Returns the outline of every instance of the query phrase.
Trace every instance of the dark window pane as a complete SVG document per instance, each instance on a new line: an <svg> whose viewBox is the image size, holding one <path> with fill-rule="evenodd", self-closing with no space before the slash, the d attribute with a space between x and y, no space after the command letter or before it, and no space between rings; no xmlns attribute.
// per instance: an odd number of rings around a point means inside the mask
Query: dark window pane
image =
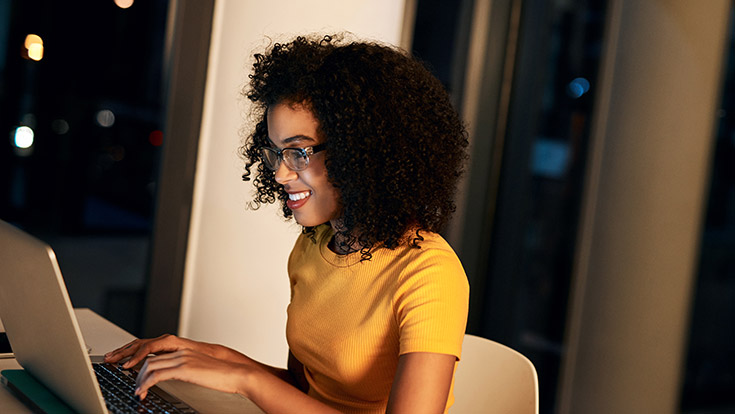
<svg viewBox="0 0 735 414"><path fill-rule="evenodd" d="M47 241L55 248L75 306L90 307L134 332L138 329L129 319L136 319L145 277L160 148L162 141L163 86L162 69L168 4L166 0L137 1L129 9L120 9L113 0L64 2L49 0L0 1L0 133L11 138L0 140L0 218L23 227ZM43 54L35 61L33 54L40 46L27 47L25 43L31 33L41 39ZM129 297L118 313L118 297Z"/></svg>

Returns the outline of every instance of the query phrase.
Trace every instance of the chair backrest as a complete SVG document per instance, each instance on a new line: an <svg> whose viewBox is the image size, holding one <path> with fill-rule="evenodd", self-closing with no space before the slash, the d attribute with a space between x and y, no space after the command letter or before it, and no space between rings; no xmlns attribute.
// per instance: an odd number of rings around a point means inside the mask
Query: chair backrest
<svg viewBox="0 0 735 414"><path fill-rule="evenodd" d="M538 380L535 368L527 358L518 352L508 347L487 339L467 334L464 339L461 358L456 371L454 389L455 402L450 409L451 414L497 413L502 414L538 414Z"/></svg>

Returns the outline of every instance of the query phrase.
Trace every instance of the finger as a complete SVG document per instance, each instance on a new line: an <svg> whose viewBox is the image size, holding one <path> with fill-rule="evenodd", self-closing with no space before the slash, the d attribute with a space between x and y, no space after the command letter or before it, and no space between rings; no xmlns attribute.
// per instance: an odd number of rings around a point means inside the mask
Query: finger
<svg viewBox="0 0 735 414"><path fill-rule="evenodd" d="M105 362L109 362L113 363L118 361L130 355L136 351L140 345L140 340L137 339L125 345L108 353L104 355Z"/></svg>
<svg viewBox="0 0 735 414"><path fill-rule="evenodd" d="M122 364L122 368L128 369L135 366L145 359L148 355L152 353L149 349L149 346L145 345L147 346L142 346L126 361Z"/></svg>
<svg viewBox="0 0 735 414"><path fill-rule="evenodd" d="M156 367L170 363L170 361L181 358L187 355L193 354L195 352L187 349L185 349L175 351L151 356L150 356L144 361L150 368L151 366Z"/></svg>
<svg viewBox="0 0 735 414"><path fill-rule="evenodd" d="M120 353L126 351L137 344L137 343L141 341L138 339L136 339L114 350L107 353L106 355L111 355Z"/></svg>
<svg viewBox="0 0 735 414"><path fill-rule="evenodd" d="M147 390L160 382L172 379L178 379L178 371L180 371L180 364L176 363L176 359L168 359L149 365L147 361L144 367L145 371L141 370L136 379L136 388L135 393L140 399L144 399L147 394Z"/></svg>
<svg viewBox="0 0 735 414"><path fill-rule="evenodd" d="M191 361L191 357L196 356L196 353L190 350L183 350L175 352L169 353L153 357L149 357L140 369L136 378L136 386L140 386L150 380L151 377L156 377L159 371L171 369L182 368L182 370L187 363L187 361ZM160 382L162 380L158 379L154 383Z"/></svg>
<svg viewBox="0 0 735 414"><path fill-rule="evenodd" d="M138 400L142 401L146 398L147 394L147 390L143 390L137 389L135 391L135 395L140 399Z"/></svg>
<svg viewBox="0 0 735 414"><path fill-rule="evenodd" d="M172 353L164 354L147 358L142 366L138 371L136 378L136 385L139 385L144 382L146 378L159 369L167 368L179 365L178 358L181 352L174 352Z"/></svg>
<svg viewBox="0 0 735 414"><path fill-rule="evenodd" d="M136 384L139 385L152 373L159 369L176 366L180 364L174 354L178 353L171 353L169 354L164 354L157 356L150 356L146 359L144 364L140 368L136 376Z"/></svg>
<svg viewBox="0 0 735 414"><path fill-rule="evenodd" d="M129 360L122 365L123 368L127 369L135 366L146 358L149 354L156 354L160 352L167 352L174 351L178 348L175 344L176 337L169 335L164 335L154 339L145 340L140 343L134 353L131 355Z"/></svg>

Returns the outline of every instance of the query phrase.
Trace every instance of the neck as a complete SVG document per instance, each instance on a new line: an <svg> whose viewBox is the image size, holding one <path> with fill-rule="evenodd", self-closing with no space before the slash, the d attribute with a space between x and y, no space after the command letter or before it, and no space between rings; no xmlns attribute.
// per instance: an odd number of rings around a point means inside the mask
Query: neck
<svg viewBox="0 0 735 414"><path fill-rule="evenodd" d="M351 240L340 232L340 230L344 231L344 227L339 220L332 220L330 223L334 233L328 244L328 248L335 253L340 255L344 255L355 252L360 250L361 247L358 241L354 238Z"/></svg>

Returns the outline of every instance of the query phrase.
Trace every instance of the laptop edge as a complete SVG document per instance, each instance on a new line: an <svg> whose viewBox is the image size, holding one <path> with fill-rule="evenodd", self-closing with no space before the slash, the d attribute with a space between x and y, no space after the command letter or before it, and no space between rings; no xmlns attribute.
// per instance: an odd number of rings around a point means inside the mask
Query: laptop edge
<svg viewBox="0 0 735 414"><path fill-rule="evenodd" d="M30 374L78 412L94 414L104 414L108 412L95 376L54 252L49 246L0 219L0 310L0 314L17 361Z"/></svg>

